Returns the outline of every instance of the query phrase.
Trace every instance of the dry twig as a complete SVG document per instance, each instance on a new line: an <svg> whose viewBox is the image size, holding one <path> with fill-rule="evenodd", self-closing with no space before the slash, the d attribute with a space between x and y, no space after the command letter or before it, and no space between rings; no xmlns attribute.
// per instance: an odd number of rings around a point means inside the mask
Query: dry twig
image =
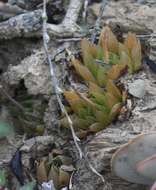
<svg viewBox="0 0 156 190"><path fill-rule="evenodd" d="M58 102L61 110L65 115L69 124L71 131L74 142L77 149L79 153L80 157L80 159L84 158L89 167L93 173L94 173L102 179L103 183L107 184L106 183L105 180L102 175L98 173L98 172L92 165L87 158L87 156L82 152L81 148L78 143L79 139L76 135L74 129L73 130L73 125L72 121L65 108L61 100L60 93L62 91L58 85L58 82L56 78L53 64L51 60L51 57L48 51L48 43L50 39L48 38L50 38L47 31L47 21L46 4L46 0L43 0L43 16L42 14L43 22L43 43L44 47L48 62L50 69L51 78L52 82L52 86L54 89L56 96Z"/></svg>
<svg viewBox="0 0 156 190"><path fill-rule="evenodd" d="M17 37L33 37L33 36L37 37L41 37L42 35L42 12L40 9L32 12L25 13L11 18L8 20L0 23L0 30L1 36L0 34L0 39L11 39ZM80 27L76 24L83 2L82 0L70 0L70 3L64 19L62 23L58 25L52 24L48 24L47 22L47 31L50 36L69 37L78 35L79 31L80 33L81 31Z"/></svg>
<svg viewBox="0 0 156 190"><path fill-rule="evenodd" d="M66 110L61 100L60 95L61 90L58 85L58 82L54 73L55 73L52 61L51 62L51 57L48 51L48 48L49 36L47 32L47 22L46 5L46 0L44 0L43 9L43 39L44 47L48 62L50 68L50 72L52 81L52 86L54 89L56 96L58 102L61 110L65 115L66 116L72 133L73 139L79 153L81 159L83 155L83 154L81 149L79 145L78 144L79 139L76 135L73 128L73 124L71 119Z"/></svg>
<svg viewBox="0 0 156 190"><path fill-rule="evenodd" d="M93 43L94 42L95 42L97 31L99 31L100 27L101 20L103 15L104 10L107 3L107 0L103 0L102 2L102 6L101 4L99 15L96 21L95 26L93 30L93 33L91 37Z"/></svg>

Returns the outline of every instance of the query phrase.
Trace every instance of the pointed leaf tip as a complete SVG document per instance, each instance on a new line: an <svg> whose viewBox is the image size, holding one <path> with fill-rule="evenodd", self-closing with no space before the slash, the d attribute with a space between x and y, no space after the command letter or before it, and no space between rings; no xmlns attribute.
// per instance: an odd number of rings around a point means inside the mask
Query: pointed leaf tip
<svg viewBox="0 0 156 190"><path fill-rule="evenodd" d="M95 79L92 74L87 67L81 64L80 61L74 58L71 60L71 62L74 67L76 71L84 80L89 81L96 83Z"/></svg>

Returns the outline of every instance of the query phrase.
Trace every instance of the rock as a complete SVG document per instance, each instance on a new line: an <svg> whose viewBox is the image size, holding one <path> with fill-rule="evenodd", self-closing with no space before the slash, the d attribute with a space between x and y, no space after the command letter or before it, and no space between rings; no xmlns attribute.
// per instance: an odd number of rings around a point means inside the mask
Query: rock
<svg viewBox="0 0 156 190"><path fill-rule="evenodd" d="M7 73L4 74L4 79L11 85L16 85L22 80L24 80L25 87L27 88L29 94L35 95L40 94L47 96L48 94L48 96L52 93L53 93L52 89L51 78L48 65L45 61L45 55L43 50L41 50L23 59L19 65L15 66L10 65L10 66L8 69ZM56 72L57 77L59 78L60 74L59 67L56 66L55 70Z"/></svg>
<svg viewBox="0 0 156 190"><path fill-rule="evenodd" d="M139 98L143 98L146 92L146 88L145 83L143 80L139 79L137 80L136 80L133 82L128 84L128 92L135 97Z"/></svg>

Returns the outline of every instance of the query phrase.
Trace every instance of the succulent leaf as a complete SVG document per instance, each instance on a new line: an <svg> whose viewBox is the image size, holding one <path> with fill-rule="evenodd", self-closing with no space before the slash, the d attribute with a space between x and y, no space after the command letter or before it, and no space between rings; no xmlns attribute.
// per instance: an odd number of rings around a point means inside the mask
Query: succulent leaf
<svg viewBox="0 0 156 190"><path fill-rule="evenodd" d="M68 186L70 180L70 176L68 172L65 171L60 168L59 169L59 187L63 187Z"/></svg>
<svg viewBox="0 0 156 190"><path fill-rule="evenodd" d="M103 28L101 32L101 34L99 38L99 44L102 48L103 46L104 51L109 51L115 53L119 52L118 51L118 41L116 37L110 29L110 28L106 26L106 27Z"/></svg>
<svg viewBox="0 0 156 190"><path fill-rule="evenodd" d="M105 91L103 89L96 84L91 82L89 82L89 94L93 93L92 92L102 93Z"/></svg>
<svg viewBox="0 0 156 190"><path fill-rule="evenodd" d="M89 60L92 59L96 57L97 53L97 49L96 45L92 43L86 39L85 38L81 40L81 46L83 61L85 65L89 65L87 64L91 61Z"/></svg>
<svg viewBox="0 0 156 190"><path fill-rule="evenodd" d="M110 52L109 55L109 64L113 65L118 64L120 60L119 61L119 56L115 54Z"/></svg>
<svg viewBox="0 0 156 190"><path fill-rule="evenodd" d="M108 92L105 93L106 100L106 104L109 109L110 110L111 110L113 106L119 102L118 98L116 97L112 94Z"/></svg>
<svg viewBox="0 0 156 190"><path fill-rule="evenodd" d="M120 91L113 82L112 80L108 80L107 85L106 83L106 88L107 92L108 92L118 99L120 101L122 101L122 96Z"/></svg>
<svg viewBox="0 0 156 190"><path fill-rule="evenodd" d="M126 64L116 64L118 65L114 65L108 70L107 75L107 77L112 80L116 80L117 79L125 72L127 67Z"/></svg>
<svg viewBox="0 0 156 190"><path fill-rule="evenodd" d="M127 47L129 51L130 54L133 48L133 46L134 48L137 43L137 39L135 34L130 32L129 32L124 42L125 47Z"/></svg>
<svg viewBox="0 0 156 190"><path fill-rule="evenodd" d="M109 117L111 121L115 119L118 115L120 113L121 105L122 107L121 103L118 103L114 105L111 110Z"/></svg>
<svg viewBox="0 0 156 190"><path fill-rule="evenodd" d="M36 170L37 175L36 173L37 177L37 181L42 184L42 183L47 181L47 173L45 165L45 161L40 161L42 162L38 163Z"/></svg>
<svg viewBox="0 0 156 190"><path fill-rule="evenodd" d="M72 109L75 113L78 113L79 109L84 107L85 104L84 103L82 100L75 91L64 91L64 95L66 99L70 105Z"/></svg>
<svg viewBox="0 0 156 190"><path fill-rule="evenodd" d="M130 57L123 51L121 53L120 59L120 63L124 65L126 64L128 66L128 70L130 74L132 74L134 70L134 66Z"/></svg>
<svg viewBox="0 0 156 190"><path fill-rule="evenodd" d="M95 132L94 133L98 132L106 127L105 126L105 125L102 124L97 122L97 123L92 124L89 128L90 133L91 132Z"/></svg>
<svg viewBox="0 0 156 190"><path fill-rule="evenodd" d="M99 93L95 91L96 92L92 92L91 94L94 99L95 103L102 105L107 105L107 100L103 92L103 94L101 93Z"/></svg>
<svg viewBox="0 0 156 190"><path fill-rule="evenodd" d="M119 42L119 46L118 53L119 57L121 54L121 52L125 52L128 56L129 55L129 51L127 47L123 44Z"/></svg>
<svg viewBox="0 0 156 190"><path fill-rule="evenodd" d="M107 112L100 111L96 111L95 114L95 115L97 122L98 122L104 126L106 126L111 122L109 118L109 116Z"/></svg>
<svg viewBox="0 0 156 190"><path fill-rule="evenodd" d="M52 165L49 172L48 176L48 180L52 180L56 189L60 188L59 187L59 170L56 166Z"/></svg>
<svg viewBox="0 0 156 190"><path fill-rule="evenodd" d="M80 61L74 58L71 60L72 65L76 68L75 69L77 72L84 80L89 81L96 83L95 79L92 74L87 67L84 66L79 62Z"/></svg>

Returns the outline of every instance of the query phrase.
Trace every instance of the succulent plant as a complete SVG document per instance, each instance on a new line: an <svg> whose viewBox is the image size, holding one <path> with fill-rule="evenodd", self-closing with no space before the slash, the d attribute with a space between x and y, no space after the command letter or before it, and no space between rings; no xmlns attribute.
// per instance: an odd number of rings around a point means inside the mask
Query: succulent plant
<svg viewBox="0 0 156 190"><path fill-rule="evenodd" d="M128 69L129 73L133 73L140 69L141 63L141 48L140 41L137 39L135 34L129 32L126 39L125 39L124 43L120 43L112 32L109 27L104 27L99 38L99 41L97 45L92 43L86 39L82 39L81 44L81 45L83 64L78 59L72 58L71 62L74 67L79 75L86 81L90 81L95 83L99 85L100 86L104 86L106 83L108 79L114 80L120 77L123 71L128 67Z"/></svg>
<svg viewBox="0 0 156 190"><path fill-rule="evenodd" d="M141 184L149 185L153 184L156 178L156 142L155 144L156 133L152 131L152 133L143 134L138 136L128 143L124 145L114 154L111 162L112 168L112 170L117 176L122 178L130 182Z"/></svg>
<svg viewBox="0 0 156 190"><path fill-rule="evenodd" d="M115 80L128 70L130 74L140 69L141 61L141 48L139 40L138 41L135 35L136 34L128 33L124 43L120 43L112 32L109 27L104 27L99 38L98 44L94 44L86 39L82 39L81 43L82 57L82 61L79 60L73 57L71 60L71 63L80 77L84 79L88 87L88 91L84 93L80 93L74 90L70 91L64 91L65 98L68 102L73 113L71 117L73 121L73 125L79 136L85 136L89 132L96 132L102 129L112 122L120 112L120 110L126 98L126 93L120 90L116 85ZM65 127L69 127L66 117L60 120L60 125Z"/></svg>
<svg viewBox="0 0 156 190"><path fill-rule="evenodd" d="M70 157L66 156L63 155L63 152L60 152L59 148L57 152L57 148L55 152L53 151L49 154L49 158L46 160L41 160L37 163L36 172L37 179L38 183L43 185L45 186L47 185L42 183L50 183L53 187L54 185L54 189L59 190L63 188L68 186L70 181L70 177L73 171L74 171L74 167L72 165L72 160ZM49 182L53 181L52 182L52 183Z"/></svg>
<svg viewBox="0 0 156 190"><path fill-rule="evenodd" d="M117 115L122 105L123 100L125 95L121 93L119 89L116 86L111 80L109 80L106 85L106 89L104 90L95 84L90 82L89 87L88 95L78 93L75 91L65 91L64 93L65 97L68 101L74 114L72 115L73 125L76 129L88 130L88 131L92 132L96 132L100 130L109 124ZM66 122L66 118L61 119L61 124L68 127L68 123Z"/></svg>

